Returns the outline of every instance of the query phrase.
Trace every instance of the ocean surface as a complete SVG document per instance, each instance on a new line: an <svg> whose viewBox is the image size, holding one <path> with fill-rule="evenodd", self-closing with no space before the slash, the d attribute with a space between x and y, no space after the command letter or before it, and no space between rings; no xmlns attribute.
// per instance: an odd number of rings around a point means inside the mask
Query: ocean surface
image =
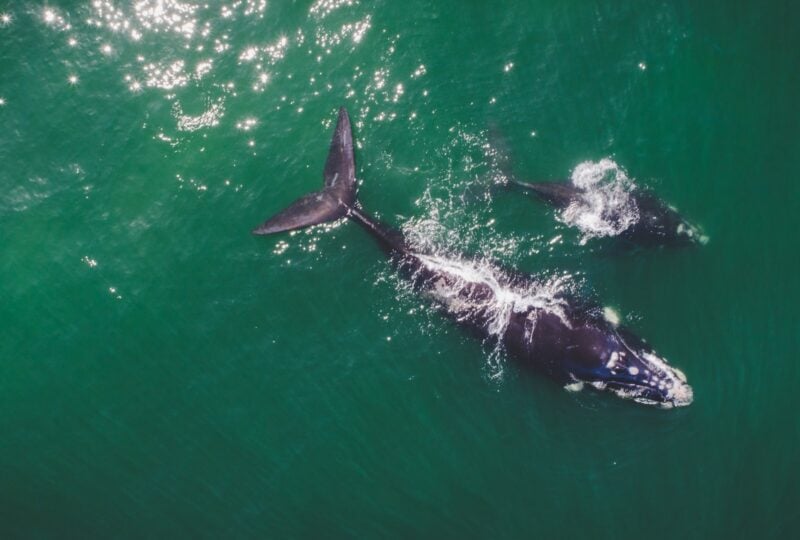
<svg viewBox="0 0 800 540"><path fill-rule="evenodd" d="M664 2L389 0L138 0L0 0L0 538L800 538L800 362L800 242L800 10L796 2ZM571 393L458 328L405 286L363 229L345 222L277 236L255 237L250 230L300 196L318 187L338 107L345 105L353 118L360 200L366 209L444 252L483 257L547 280L569 280L575 290L602 303L687 375L695 396L691 406L663 411L590 390ZM611 174L658 193L709 238L704 246L616 251L523 192L490 188L499 171L485 151L493 129L502 131L515 174L527 181L570 179L585 171Z"/></svg>

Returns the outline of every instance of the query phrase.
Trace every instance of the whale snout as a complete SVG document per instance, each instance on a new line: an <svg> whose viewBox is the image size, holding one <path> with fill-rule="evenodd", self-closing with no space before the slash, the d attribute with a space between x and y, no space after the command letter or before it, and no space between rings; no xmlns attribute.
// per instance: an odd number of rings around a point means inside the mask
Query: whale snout
<svg viewBox="0 0 800 540"><path fill-rule="evenodd" d="M690 405L693 401L694 396L692 387L685 382L682 382L674 387L671 393L671 402L672 406L679 407Z"/></svg>
<svg viewBox="0 0 800 540"><path fill-rule="evenodd" d="M671 366L663 359L651 352L642 351L637 353L628 352L620 366L615 366L617 373L621 373L626 376L612 385L612 390L639 403L654 405L663 408L683 407L690 405L693 401L694 396L692 387L688 384L685 374L680 370Z"/></svg>

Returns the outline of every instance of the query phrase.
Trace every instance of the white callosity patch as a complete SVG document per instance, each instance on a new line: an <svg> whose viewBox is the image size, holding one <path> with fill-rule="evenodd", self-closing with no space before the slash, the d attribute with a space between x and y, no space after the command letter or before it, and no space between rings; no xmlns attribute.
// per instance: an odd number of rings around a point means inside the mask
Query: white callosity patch
<svg viewBox="0 0 800 540"><path fill-rule="evenodd" d="M609 389L621 398L630 399L639 403L667 408L687 406L693 402L693 390L686 382L686 377L680 370L671 366L663 359L649 351L632 351L627 352L612 353L612 357L606 367L614 371L624 365L625 357L629 355L640 360L645 367L641 368L634 366L627 367L628 374L637 378L639 385L629 385L623 388L615 387L608 387L603 383L592 383L596 388ZM657 401L647 396L648 389L657 390L663 395L663 399Z"/></svg>
<svg viewBox="0 0 800 540"><path fill-rule="evenodd" d="M603 316L608 322L614 326L618 326L620 323L620 317L616 310L607 306L603 308Z"/></svg>
<svg viewBox="0 0 800 540"><path fill-rule="evenodd" d="M620 357L620 353L615 351L611 353L609 360L606 364L606 368L611 370L615 368L618 361L619 361Z"/></svg>
<svg viewBox="0 0 800 540"><path fill-rule="evenodd" d="M701 232L699 228L695 226L685 222L678 225L676 230L677 234L686 236L690 239L704 245L708 243L709 237Z"/></svg>
<svg viewBox="0 0 800 540"><path fill-rule="evenodd" d="M685 406L691 404L693 400L693 392L691 387L687 384L685 375L679 370L671 366L663 359L652 353L644 352L641 357L646 361L650 368L651 375L650 384L662 390L667 390L667 397L669 401L661 405L666 407L673 406Z"/></svg>
<svg viewBox="0 0 800 540"><path fill-rule="evenodd" d="M573 170L571 180L574 186L582 191L561 214L559 219L566 224L578 228L583 234L581 244L594 237L615 236L626 230L639 220L639 210L631 193L635 185L622 168L611 159L603 159L597 162L585 162L580 164Z"/></svg>
<svg viewBox="0 0 800 540"><path fill-rule="evenodd" d="M571 383L564 386L565 390L569 392L578 392L582 391L584 387L584 383L581 381L578 381Z"/></svg>

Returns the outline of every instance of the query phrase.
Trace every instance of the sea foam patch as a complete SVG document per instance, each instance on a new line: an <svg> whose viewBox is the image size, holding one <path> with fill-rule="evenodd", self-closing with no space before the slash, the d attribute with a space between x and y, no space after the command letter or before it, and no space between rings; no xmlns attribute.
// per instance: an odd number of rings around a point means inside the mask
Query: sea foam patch
<svg viewBox="0 0 800 540"><path fill-rule="evenodd" d="M594 237L615 236L626 230L639 220L639 211L631 192L636 186L624 170L612 160L607 158L596 162L587 161L580 164L572 171L571 182L583 191L560 215L559 219L566 224L577 228L583 233L582 244Z"/></svg>

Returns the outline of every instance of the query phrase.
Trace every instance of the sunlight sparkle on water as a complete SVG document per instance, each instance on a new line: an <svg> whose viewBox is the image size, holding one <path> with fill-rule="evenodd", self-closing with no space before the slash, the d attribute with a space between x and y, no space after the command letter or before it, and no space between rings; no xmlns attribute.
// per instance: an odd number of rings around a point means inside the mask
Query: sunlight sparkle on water
<svg viewBox="0 0 800 540"><path fill-rule="evenodd" d="M92 5L96 19L89 19L89 23L99 27L104 25L115 32L127 32L134 41L138 41L145 32L159 33L164 32L171 32L182 35L186 39L192 38L196 34L198 23L195 15L200 6L192 3L178 0L139 0L133 3L132 10L117 6L109 0L93 0ZM203 31L208 31L208 26Z"/></svg>
<svg viewBox="0 0 800 540"><path fill-rule="evenodd" d="M249 62L254 60L258 54L258 47L252 46L247 48L240 54L239 59L240 62Z"/></svg>
<svg viewBox="0 0 800 540"><path fill-rule="evenodd" d="M257 119L250 117L242 120L236 123L236 128L243 131L250 131L257 123Z"/></svg>
<svg viewBox="0 0 800 540"><path fill-rule="evenodd" d="M395 88L395 92L392 101L396 103L404 93L404 88L403 84L397 84Z"/></svg>
<svg viewBox="0 0 800 540"><path fill-rule="evenodd" d="M199 80L205 75L211 71L213 66L213 59L207 59L209 60L199 62L195 68L195 78Z"/></svg>
<svg viewBox="0 0 800 540"><path fill-rule="evenodd" d="M157 32L166 30L181 34L189 39L195 33L196 22L194 15L199 6L190 3L177 0L143 0L133 4L136 16L143 28Z"/></svg>
<svg viewBox="0 0 800 540"><path fill-rule="evenodd" d="M51 7L45 7L41 13L41 19L47 26L61 30L69 30L71 27L57 10Z"/></svg>
<svg viewBox="0 0 800 540"><path fill-rule="evenodd" d="M88 256L84 256L81 260L88 266L91 268L97 267L98 263L95 259L91 258Z"/></svg>
<svg viewBox="0 0 800 540"><path fill-rule="evenodd" d="M318 18L321 19L325 17L333 11L341 7L354 5L356 0L316 0L309 9L309 14Z"/></svg>
<svg viewBox="0 0 800 540"><path fill-rule="evenodd" d="M0 26L6 26L10 25L13 19L12 15L4 12L5 13L0 13Z"/></svg>
<svg viewBox="0 0 800 540"><path fill-rule="evenodd" d="M267 2L264 0L246 0L246 5L244 13L246 15L251 15L256 14L261 15L265 11Z"/></svg>
<svg viewBox="0 0 800 540"><path fill-rule="evenodd" d="M366 33L371 27L371 16L368 15L361 20L351 23L343 24L340 28L338 32L328 32L319 27L316 31L315 40L317 45L325 50L326 54L331 54L331 47L341 44L345 39L350 38L352 42L357 44L362 41Z"/></svg>
<svg viewBox="0 0 800 540"><path fill-rule="evenodd" d="M224 106L222 100L218 101L210 105L210 107L199 115L194 116L184 114L180 104L177 100L173 108L173 113L176 117L178 129L182 131L195 131L202 128L213 127L217 126L224 113Z"/></svg>
<svg viewBox="0 0 800 540"><path fill-rule="evenodd" d="M0 97L0 106L5 106L6 104L6 102L4 98Z"/></svg>
<svg viewBox="0 0 800 540"><path fill-rule="evenodd" d="M267 5L267 0L245 0L245 8L243 12L245 16L257 15L262 17ZM236 0L230 6L226 5L221 7L220 14L222 18L232 18L235 14L235 10L241 6L243 0Z"/></svg>
<svg viewBox="0 0 800 540"><path fill-rule="evenodd" d="M68 82L72 85L74 85L78 84L79 80L78 76L73 74L68 77Z"/></svg>
<svg viewBox="0 0 800 540"><path fill-rule="evenodd" d="M124 79L127 84L130 91L134 93L140 92L143 88L141 82L140 82L130 75L125 75Z"/></svg>
<svg viewBox="0 0 800 540"><path fill-rule="evenodd" d="M185 72L185 62L182 60L176 60L168 65L157 63L150 63L142 67L146 79L145 86L169 90L179 87L185 86L189 81L189 77Z"/></svg>

